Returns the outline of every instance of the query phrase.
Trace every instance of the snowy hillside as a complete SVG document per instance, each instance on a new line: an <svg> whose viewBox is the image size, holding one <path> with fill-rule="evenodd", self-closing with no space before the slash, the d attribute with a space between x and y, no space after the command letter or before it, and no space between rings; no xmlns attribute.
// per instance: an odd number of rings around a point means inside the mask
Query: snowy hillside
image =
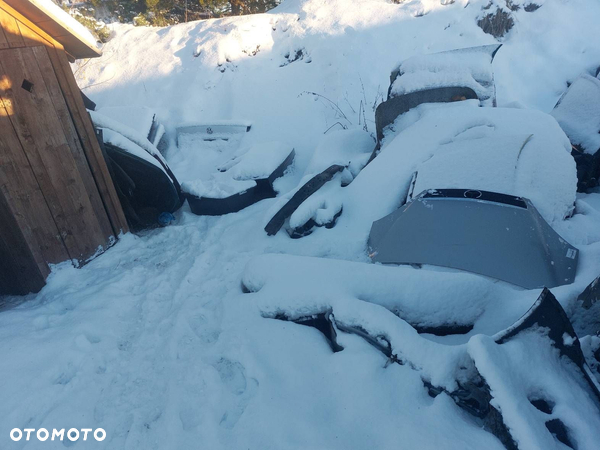
<svg viewBox="0 0 600 450"><path fill-rule="evenodd" d="M194 216L185 204L171 226L122 238L112 249L79 270L65 264L56 267L40 294L2 300L19 305L0 311L0 449L61 448L63 444L6 440L11 428L105 428L107 440L75 443L75 448L140 449L502 449L503 444L443 393L431 399L421 380L452 390L460 368L472 357L481 373L499 373L497 381L524 393L526 373L545 374L545 386L557 386L558 358L553 354L530 361L527 352L497 353L505 364L522 363L522 371L508 376L487 359L494 344L489 337L511 325L529 309L540 293L465 272L437 268L385 267L367 264L366 243L371 223L394 210L404 189L393 182L413 172L391 156L367 167L342 196L323 197L321 209L334 199L350 206L333 229L320 228L305 238L293 240L284 232L268 237L262 228L302 178L322 170L321 150L335 132L345 129L346 142L360 158L373 148L375 108L387 95L391 71L410 56L486 44L503 43L493 63L498 106L519 109L517 116L532 120L551 110L571 80L600 66L600 4L595 0L545 0L532 12L528 0L511 2L520 8L512 12L499 0L443 0L410 0L398 5L384 0L287 0L267 14L187 23L163 29L113 24L114 37L103 48L103 57L74 65L78 84L99 107L143 106L152 108L166 128L169 146L164 154L175 174L185 183L204 171L204 155L177 147L175 128L187 122L250 121L253 129L242 138L244 148L278 140L297 152L292 171L276 183L283 198L266 199L240 212L219 217ZM574 216L566 220L574 198L574 165L562 148L569 144L549 115L536 124L562 138L534 145L551 147L566 172L536 171L532 161L516 187L549 194L539 196L540 211L562 237L581 251L575 282L551 290L567 311L578 295L600 272L600 193L577 194ZM411 365L387 364L385 357L357 335L339 334L344 350L334 354L318 330L270 318L283 311L297 315L330 308L366 329L390 330ZM574 418L570 426L588 439L578 443L580 449L595 449L600 420L590 402L565 388L556 411ZM559 442L527 430L516 419L523 411L508 389L496 393L512 407L507 424L521 434L520 449L565 449ZM498 7L510 12L515 26L499 40L481 30L477 20ZM475 324L467 334L446 337L419 335L410 325L433 326L446 320L458 325ZM451 129L454 113L467 121L474 107L459 104L435 113L441 130ZM415 127L395 145L438 146L441 140ZM406 310L405 322L389 311ZM384 166L385 177L375 171Z"/></svg>

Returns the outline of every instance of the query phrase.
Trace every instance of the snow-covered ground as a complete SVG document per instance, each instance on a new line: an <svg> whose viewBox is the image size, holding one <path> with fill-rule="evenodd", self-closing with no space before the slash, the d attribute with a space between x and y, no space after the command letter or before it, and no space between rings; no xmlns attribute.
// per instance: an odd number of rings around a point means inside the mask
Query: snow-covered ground
<svg viewBox="0 0 600 450"><path fill-rule="evenodd" d="M308 312L316 305L351 305L367 322L399 307L410 323L475 322L475 328L466 335L442 338L417 334L398 318L398 335L407 339L406 354L437 384L448 385L451 368L468 350L482 359L491 344L477 334L492 335L514 323L540 294L471 274L432 268L393 268L369 265L365 247L371 222L392 211L399 199L385 194L368 199L357 180L346 189L365 209L347 210L334 229L318 229L308 237L292 241L284 231L270 238L262 229L282 199L264 200L236 214L219 217L197 217L184 205L173 225L134 236L126 234L114 247L79 270L65 264L56 267L40 294L0 300L6 306L0 314L0 449L54 448L161 449L501 449L502 445L443 394L430 399L415 367L386 364L386 358L358 336L342 335L344 351L334 354L316 329L262 317L280 308ZM186 179L203 158L175 145L175 127L185 122L252 121L252 130L243 137L242 147L278 140L297 152L293 170L275 185L282 192L290 192L304 176L323 169L322 155L314 150L345 126L353 143L369 143L361 129L374 134L374 107L386 96L390 72L403 60L414 55L498 42L475 24L489 0L411 0L399 5L382 0L286 0L269 14L190 23L162 29L117 25L102 58L81 63L75 69L80 86L100 106L151 106L167 129L171 144L165 156L176 175ZM535 12L514 11L515 26L504 38L494 62L498 106L550 111L571 80L600 65L600 4L595 0L546 1ZM547 214L557 232L581 251L576 283L551 290L568 311L579 292L600 273L600 194L578 194L575 215L567 220ZM13 428L105 428L105 442L11 442L8 435ZM549 192L547 203L564 209L570 198ZM578 442L580 449L594 449L597 441ZM373 163L364 174L377 179ZM242 283L258 292L242 294ZM389 185L389 193L398 194L401 187ZM388 172L380 184L392 184ZM529 442L521 442L523 448L539 448ZM599 420L590 414L590 427Z"/></svg>

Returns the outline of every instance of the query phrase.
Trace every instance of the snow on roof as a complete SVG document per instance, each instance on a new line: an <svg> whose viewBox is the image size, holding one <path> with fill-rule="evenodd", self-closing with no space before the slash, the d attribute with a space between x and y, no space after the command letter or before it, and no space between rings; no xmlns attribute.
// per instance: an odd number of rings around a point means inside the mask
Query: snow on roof
<svg viewBox="0 0 600 450"><path fill-rule="evenodd" d="M8 4L28 19L63 45L66 51L76 59L83 58L99 57L101 53L97 46L96 40L90 31L71 16L51 0L4 0Z"/></svg>

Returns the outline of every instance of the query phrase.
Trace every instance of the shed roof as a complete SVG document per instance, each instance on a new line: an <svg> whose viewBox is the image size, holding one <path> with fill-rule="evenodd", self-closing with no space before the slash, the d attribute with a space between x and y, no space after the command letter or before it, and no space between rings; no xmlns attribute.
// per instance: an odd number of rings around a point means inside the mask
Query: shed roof
<svg viewBox="0 0 600 450"><path fill-rule="evenodd" d="M97 47L96 41L91 32L57 5L50 0L3 0L9 5L57 41L64 46L65 50L76 59L85 58L89 58L101 56L101 52Z"/></svg>

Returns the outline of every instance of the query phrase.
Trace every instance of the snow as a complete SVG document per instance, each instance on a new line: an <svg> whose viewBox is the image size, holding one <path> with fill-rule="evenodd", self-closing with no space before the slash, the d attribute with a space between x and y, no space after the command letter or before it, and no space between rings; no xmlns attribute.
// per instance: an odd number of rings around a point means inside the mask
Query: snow
<svg viewBox="0 0 600 450"><path fill-rule="evenodd" d="M89 113L95 126L100 128L112 130L114 132L120 134L140 147L160 161L165 161L162 155L152 143L148 140L146 135L140 134L139 130L131 127L118 121L104 115L96 111L89 111Z"/></svg>
<svg viewBox="0 0 600 450"><path fill-rule="evenodd" d="M594 154L600 147L600 80L585 74L573 82L566 93L561 98L555 109L551 113L556 119L565 132L569 137L572 143L580 145L586 153Z"/></svg>
<svg viewBox="0 0 600 450"><path fill-rule="evenodd" d="M124 106L110 107L97 108L97 112L113 120L114 121L127 126L133 129L142 136L147 137L150 132L154 118L154 114L151 109L146 107Z"/></svg>
<svg viewBox="0 0 600 450"><path fill-rule="evenodd" d="M184 191L199 197L216 198L225 198L235 194L241 193L257 185L255 180L268 178L286 159L292 152L294 148L280 142L264 142L248 147L237 148L243 140L243 135L229 134L227 138L217 137L213 140L207 141L204 133L192 133L186 132L178 135L178 147L182 155L191 155L191 157L183 156L180 163L176 162L174 166L177 175L183 180L182 187ZM185 162L192 158L203 162L197 166L191 166ZM187 165L187 169L183 169L183 165Z"/></svg>
<svg viewBox="0 0 600 450"><path fill-rule="evenodd" d="M203 180L186 181L181 184L183 191L198 197L213 198L225 198L242 193L256 186L256 182L252 180L236 181L228 177L224 177L216 175L217 179Z"/></svg>
<svg viewBox="0 0 600 450"><path fill-rule="evenodd" d="M571 364L566 363L558 354L558 350L549 345L549 339L538 330L523 334L504 344L498 345L488 336L479 335L470 340L467 346L469 354L473 357L478 370L486 379L492 391L494 404L502 410L506 425L510 428L514 438L520 448L559 448L553 436L544 429L544 421L539 419L541 413L535 407L525 400L540 396L548 396L554 404L552 418L559 417L572 433L578 437L577 444L578 448L592 449L596 447L597 430L600 425L600 418L593 400L582 390L572 388L582 382Z"/></svg>
<svg viewBox="0 0 600 450"><path fill-rule="evenodd" d="M105 143L108 143L113 145L148 162L157 167L164 172L165 170L159 162L145 150L137 144L118 133L107 128L100 128L103 132L103 139Z"/></svg>
<svg viewBox="0 0 600 450"><path fill-rule="evenodd" d="M98 42L91 32L87 28L72 17L58 5L51 0L26 0L35 5L54 20L66 28L71 33L75 34L77 38L90 47L96 49L98 46Z"/></svg>
<svg viewBox="0 0 600 450"><path fill-rule="evenodd" d="M251 292L260 292L260 297L265 298L266 306L261 306L264 315L282 309L307 308L314 302L313 310L319 310L319 302L323 305L337 298L352 298L383 306L413 325L432 327L451 324L460 325L474 325L491 304L500 304L509 301L515 303L517 298L524 296L530 305L537 293L526 293L505 283L491 283L485 278L466 273L458 273L433 267L429 270L416 270L408 266L392 267L365 263L283 255L264 255L249 261L243 275L242 282Z"/></svg>
<svg viewBox="0 0 600 450"><path fill-rule="evenodd" d="M277 212L301 187L313 177L333 165L338 165L346 167L342 173L335 175L333 179L302 203L290 217L289 224L291 228L299 228L311 219L319 226L332 223L335 217L343 209L343 201L338 194L341 187L351 182L367 163L373 151L375 144L373 137L363 130L357 129L331 131L325 135L318 144L308 165L304 176L295 189L282 196L275 206L270 209L271 216Z"/></svg>
<svg viewBox="0 0 600 450"><path fill-rule="evenodd" d="M521 135L513 136L495 132L486 137L469 140L460 140L441 145L433 156L422 164L418 170L413 194L418 194L425 190L431 189L462 188L471 188L514 195L516 172L521 151L526 146L532 135Z"/></svg>
<svg viewBox="0 0 600 450"><path fill-rule="evenodd" d="M492 53L497 50L498 44L474 48L460 49L435 54L421 55L414 56L401 63L398 69L399 75L392 84L390 93L392 97L427 89L450 86L455 87L467 87L473 89L484 106L493 106L495 99L495 90L492 66Z"/></svg>
<svg viewBox="0 0 600 450"><path fill-rule="evenodd" d="M337 174L334 178L299 206L290 217L289 224L291 228L299 228L311 219L315 221L317 225L325 225L331 223L336 215L343 209L343 202L336 194L337 189L341 187L343 180L343 174ZM288 199L289 195L284 198Z"/></svg>
<svg viewBox="0 0 600 450"><path fill-rule="evenodd" d="M169 146L164 155L181 182L202 182L212 192L211 175L250 148L278 140L297 152L293 168L275 183L280 196L221 217L198 217L184 205L171 226L121 238L112 248L78 270L67 263L56 265L41 293L1 299L0 326L0 399L0 448L44 448L38 441L15 443L6 438L12 428L103 427L108 433L104 443L76 443L81 448L158 449L170 448L259 449L470 448L502 449L501 443L443 393L432 399L423 385L423 379L451 390L466 372L482 371L522 448L561 448L538 423L526 397L536 374L540 387L557 388L556 411L582 439L577 448L592 448L598 441L598 424L588 398L583 398L572 370L557 359L541 334L498 346L489 337L518 321L540 294L472 274L430 267L386 267L370 264L365 245L372 222L392 212L406 198L412 174L462 140L469 147L478 141L507 143L505 159L496 144L483 151L507 169L521 140L532 136L522 150L513 179L502 169L488 181L499 187L514 183L514 192L529 198L558 233L581 251L576 282L552 290L568 311L579 293L600 273L600 194L575 194L575 167L569 156L570 144L549 112L572 80L600 63L600 6L597 1L545 2L536 12L515 11L515 21L493 63L499 109L479 108L476 102L421 106L401 117L388 132L380 155L358 173L372 144L374 109L388 90L390 72L411 57L475 45L496 44L475 25L488 0L458 0L454 3L420 0L396 4L382 0L287 0L269 14L192 22L162 29L111 24L115 37L103 47L103 57L78 65L78 83L100 107L149 107L165 127ZM269 238L262 228L283 201L330 161L351 164L290 219L297 224L309 217L326 217L343 206L336 226L293 241L284 231ZM384 356L358 336L338 333L344 351L334 354L316 329L269 318L279 310L299 316L329 309L341 323L360 325L369 332L387 336L405 365L389 364ZM177 145L177 127L186 124L230 124L251 119L253 129L223 142L190 135ZM433 325L444 321L475 326L468 334L449 336L419 335L409 324ZM154 154L155 147L128 126L93 112L93 120ZM588 337L583 346L588 355L598 343ZM242 281L256 292L243 294ZM563 220L575 201L573 216Z"/></svg>
<svg viewBox="0 0 600 450"><path fill-rule="evenodd" d="M318 144L306 169L306 173L316 174L321 172L334 164L346 166L354 178L366 164L375 146L375 142L372 136L364 130L354 128L347 130L337 130L327 133Z"/></svg>
<svg viewBox="0 0 600 450"><path fill-rule="evenodd" d="M279 142L267 142L256 144L245 151L242 155L237 157L237 161L227 169L234 180L252 180L268 178L285 160L293 150L293 148Z"/></svg>
<svg viewBox="0 0 600 450"><path fill-rule="evenodd" d="M395 178L404 189L396 194L398 199L406 197L408 186L414 172L418 171L414 195L427 189L446 188L459 188L487 190L525 197L531 200L545 220L552 224L565 218L573 211L577 181L574 161L570 155L570 143L552 116L537 111L508 108L478 108L476 100L439 106L423 105L398 120L395 127L400 133L389 132L384 141L381 154L373 163L375 168L373 172L366 170L357 177L363 189L378 190L374 183L389 183ZM407 126L406 121L419 119ZM432 128L436 128L436 133L426 132Z"/></svg>

